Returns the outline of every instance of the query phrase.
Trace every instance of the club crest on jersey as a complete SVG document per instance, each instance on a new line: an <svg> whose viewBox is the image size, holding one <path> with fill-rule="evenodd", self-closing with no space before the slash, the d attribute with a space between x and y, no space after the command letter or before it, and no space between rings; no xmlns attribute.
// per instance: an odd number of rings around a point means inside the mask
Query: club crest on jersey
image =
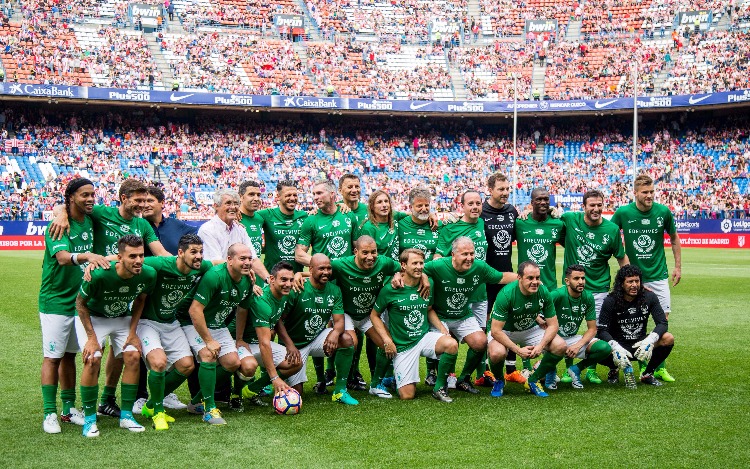
<svg viewBox="0 0 750 469"><path fill-rule="evenodd" d="M417 331L421 328L424 323L424 315L418 310L412 310L409 314L404 317L404 323L407 329L411 331Z"/></svg>
<svg viewBox="0 0 750 469"><path fill-rule="evenodd" d="M484 247L482 246L476 246L475 249L475 254L477 259L481 260L485 260L486 255L486 251Z"/></svg>
<svg viewBox="0 0 750 469"><path fill-rule="evenodd" d="M590 246L586 245L580 245L576 250L578 257L579 262L585 266L591 263L593 260L595 252Z"/></svg>
<svg viewBox="0 0 750 469"><path fill-rule="evenodd" d="M376 279L378 283L382 283L383 279L383 273L379 273L376 275Z"/></svg>
<svg viewBox="0 0 750 469"><path fill-rule="evenodd" d="M347 227L351 227L351 223L352 223L351 219L347 218L346 217L345 222L347 226Z"/></svg>
<svg viewBox="0 0 750 469"><path fill-rule="evenodd" d="M633 241L633 246L639 253L644 254L650 253L654 249L656 244L655 241L646 235L640 235L637 239Z"/></svg>
<svg viewBox="0 0 750 469"><path fill-rule="evenodd" d="M323 324L323 320L321 316L316 315L305 321L304 326L307 332L311 334L318 332L322 328Z"/></svg>
<svg viewBox="0 0 750 469"><path fill-rule="evenodd" d="M294 236L288 235L282 238L277 244L279 250L285 254L292 254L296 245L297 240Z"/></svg>
<svg viewBox="0 0 750 469"><path fill-rule="evenodd" d="M534 325L536 319L532 318L524 318L519 320L516 324L516 328L520 330L526 330L530 328Z"/></svg>
<svg viewBox="0 0 750 469"><path fill-rule="evenodd" d="M554 228L552 229L551 230L551 234L553 238L557 238L559 233L558 229Z"/></svg>
<svg viewBox="0 0 750 469"><path fill-rule="evenodd" d="M475 231L475 236L476 238L480 238L482 235L480 231Z"/></svg>
<svg viewBox="0 0 750 469"><path fill-rule="evenodd" d="M635 323L626 323L621 325L622 331L626 339L631 340L637 340L643 327L641 324Z"/></svg>
<svg viewBox="0 0 750 469"><path fill-rule="evenodd" d="M136 292L137 294L141 292L145 287L145 285L143 284L138 284L136 288Z"/></svg>
<svg viewBox="0 0 750 469"><path fill-rule="evenodd" d="M455 309L462 309L466 305L467 299L465 295L461 293L455 293L447 299L447 303L450 308Z"/></svg>
<svg viewBox="0 0 750 469"><path fill-rule="evenodd" d="M119 292L122 293L128 293L129 291L129 286L123 286L119 288Z"/></svg>
<svg viewBox="0 0 750 469"><path fill-rule="evenodd" d="M571 321L562 325L560 329L565 336L571 336L575 334L577 332L578 328L576 323Z"/></svg>
<svg viewBox="0 0 750 469"><path fill-rule="evenodd" d="M333 237L328 245L328 249L331 254L339 258L345 251L347 247L347 243L341 236Z"/></svg>
<svg viewBox="0 0 750 469"><path fill-rule="evenodd" d="M475 285L479 284L479 277L478 275L474 275L472 278L472 283Z"/></svg>
<svg viewBox="0 0 750 469"><path fill-rule="evenodd" d="M181 291L177 290L171 292L167 295L162 296L161 299L162 305L166 308L170 308L176 306L178 302L182 299L183 295Z"/></svg>
<svg viewBox="0 0 750 469"><path fill-rule="evenodd" d="M326 299L328 306L331 307L334 305L334 298L332 295L328 295Z"/></svg>
<svg viewBox="0 0 750 469"><path fill-rule="evenodd" d="M230 293L233 297L238 295L238 291L236 289L232 288Z"/></svg>
<svg viewBox="0 0 750 469"><path fill-rule="evenodd" d="M593 234L595 233L590 232L586 233L586 237L589 239L594 239L595 235Z"/></svg>
<svg viewBox="0 0 750 469"><path fill-rule="evenodd" d="M370 293L364 292L366 293L361 293L353 299L353 303L359 308L362 309L370 308L376 298Z"/></svg>
<svg viewBox="0 0 750 469"><path fill-rule="evenodd" d="M502 250L507 249L511 242L511 238L510 234L506 231L498 231L493 238L493 243L498 249Z"/></svg>
<svg viewBox="0 0 750 469"><path fill-rule="evenodd" d="M535 261L536 263L541 264L545 262L549 255L549 254L542 244L534 244L527 252L527 256Z"/></svg>
<svg viewBox="0 0 750 469"><path fill-rule="evenodd" d="M602 245L606 245L610 242L610 238L608 234L604 234L602 238Z"/></svg>
<svg viewBox="0 0 750 469"><path fill-rule="evenodd" d="M369 277L364 277L362 280L363 283L368 284L371 282L371 278Z"/></svg>
<svg viewBox="0 0 750 469"><path fill-rule="evenodd" d="M661 217L657 217L656 221L657 225L657 227L662 228L664 225L664 218L660 216Z"/></svg>
<svg viewBox="0 0 750 469"><path fill-rule="evenodd" d="M88 232L84 232L81 234L81 238L85 241L88 240L89 236Z"/></svg>
<svg viewBox="0 0 750 469"><path fill-rule="evenodd" d="M112 317L120 315L126 311L128 303L124 301L116 301L110 305L106 305L104 308L105 312L108 316Z"/></svg>

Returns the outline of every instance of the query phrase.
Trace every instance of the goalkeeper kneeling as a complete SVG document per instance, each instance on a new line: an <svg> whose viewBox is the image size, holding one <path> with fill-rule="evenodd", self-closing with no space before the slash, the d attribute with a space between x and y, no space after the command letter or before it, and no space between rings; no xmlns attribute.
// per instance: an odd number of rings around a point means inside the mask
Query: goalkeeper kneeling
<svg viewBox="0 0 750 469"><path fill-rule="evenodd" d="M625 265L617 273L612 290L603 302L597 325L597 337L609 343L612 348L612 355L601 363L611 368L607 378L610 383L617 383L620 369L624 374L626 386L635 389L636 383L630 359L635 359L646 365L640 377L642 383L659 387L663 384L653 376L654 371L669 355L674 345L674 337L668 331L668 321L656 295L643 287L641 269L632 265ZM649 316L653 318L655 326L650 334L647 329Z"/></svg>

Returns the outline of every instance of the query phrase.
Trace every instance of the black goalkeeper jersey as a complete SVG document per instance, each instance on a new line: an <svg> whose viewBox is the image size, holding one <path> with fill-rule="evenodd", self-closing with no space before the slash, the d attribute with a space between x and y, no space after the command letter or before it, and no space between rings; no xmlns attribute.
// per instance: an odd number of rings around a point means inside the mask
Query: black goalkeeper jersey
<svg viewBox="0 0 750 469"><path fill-rule="evenodd" d="M485 236L488 243L488 248L486 256L486 262L495 269L501 272L513 272L512 259L512 243L515 239L515 231L514 229L515 221L518 217L518 213L515 207L510 204L506 204L499 209L494 208L486 200L482 207L481 217L484 221L485 231Z"/></svg>
<svg viewBox="0 0 750 469"><path fill-rule="evenodd" d="M657 333L660 338L668 329L668 322L656 294L645 289L643 305L639 308L635 302L626 303L624 308L618 307L614 298L611 294L604 299L597 325L598 329L597 338L608 342L613 339L622 345L630 345L645 338L650 333L647 329L649 316L653 318L655 325L653 332Z"/></svg>

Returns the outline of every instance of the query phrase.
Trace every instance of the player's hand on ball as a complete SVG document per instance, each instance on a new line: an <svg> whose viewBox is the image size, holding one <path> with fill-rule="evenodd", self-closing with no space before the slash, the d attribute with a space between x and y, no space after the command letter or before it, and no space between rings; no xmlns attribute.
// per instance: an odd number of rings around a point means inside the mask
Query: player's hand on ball
<svg viewBox="0 0 750 469"><path fill-rule="evenodd" d="M639 361L643 363L648 363L650 360L653 353L653 349L655 348L655 344L658 340L658 334L652 332L651 334L642 340L634 344L635 349L635 358Z"/></svg>
<svg viewBox="0 0 750 469"><path fill-rule="evenodd" d="M277 379L272 380L272 385L274 389L274 394L277 395L282 394L288 390L290 388L286 382L277 375Z"/></svg>

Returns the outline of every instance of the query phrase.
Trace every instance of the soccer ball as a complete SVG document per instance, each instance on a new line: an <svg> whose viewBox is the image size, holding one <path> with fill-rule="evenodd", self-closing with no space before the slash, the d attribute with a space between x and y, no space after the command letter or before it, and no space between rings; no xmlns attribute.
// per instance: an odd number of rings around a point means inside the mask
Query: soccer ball
<svg viewBox="0 0 750 469"><path fill-rule="evenodd" d="M283 415L294 415L300 412L302 404L302 400L300 394L294 389L291 388L283 393L274 396L273 401L273 406L276 413Z"/></svg>

